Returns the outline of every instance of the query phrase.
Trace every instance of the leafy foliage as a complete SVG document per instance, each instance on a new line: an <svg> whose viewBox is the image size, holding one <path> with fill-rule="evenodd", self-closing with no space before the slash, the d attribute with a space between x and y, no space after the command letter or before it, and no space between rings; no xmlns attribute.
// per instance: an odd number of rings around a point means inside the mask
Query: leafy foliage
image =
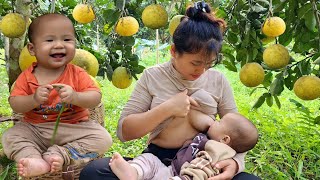
<svg viewBox="0 0 320 180"><path fill-rule="evenodd" d="M258 108L265 102L270 106L274 105L273 100L280 109L281 104L278 98L285 88L292 90L294 82L301 76L313 74L317 76L320 76L319 67L320 31L319 12L320 6L316 1L290 0L285 1L279 0L268 1L266 0L254 0L248 1L242 0L230 1L220 4L219 11L222 17L228 20L228 29L226 32L226 44L222 52L228 60L223 62L226 67L232 71L236 71L236 65L240 63L242 66L249 62L257 62L263 65L267 73L264 82L260 88L264 88L266 92L262 93L256 102L253 108ZM286 30L284 34L276 38L276 43L279 43L287 47L291 53L291 59L289 65L284 68L277 70L269 69L262 61L262 56L263 52L266 47L261 40L266 37L261 33L261 28L266 18L272 16L277 16L282 18L286 23Z"/></svg>
<svg viewBox="0 0 320 180"><path fill-rule="evenodd" d="M266 89L257 100L253 108L259 108L262 104L266 103L270 106L276 105L280 108L282 103L277 99L282 93L284 89L292 90L294 82L301 76L313 74L320 77L319 67L320 61L320 33L319 29L320 25L320 4L313 0L309 1L299 0L249 0L227 0L219 1L215 0L209 2L218 16L223 18L227 21L228 27L225 33L225 41L222 51L224 58L222 62L226 68L237 73L237 65L242 66L249 62L259 62L264 68L267 75L261 86L256 88ZM145 27L142 22L141 17L142 12L145 7L153 3L157 3L165 6L170 18L178 14L184 14L186 8L193 3L187 0L179 1L170 1L160 0L156 1L134 0L127 1L117 0L112 1L108 0L83 0L82 3L87 3L93 6L96 14L96 18L94 22L87 24L79 24L73 20L72 13L73 8L81 1L71 0L67 0L55 1L55 4L48 0L33 0L31 5L32 13L32 18L52 11L65 14L73 21L75 25L79 48L86 49L92 53L98 58L100 66L99 75L110 80L114 69L120 66L124 66L128 68L133 77L137 79L137 75L141 73L145 67L141 63L140 57L134 53L138 44L142 40L150 40L155 39L156 31ZM263 63L262 58L263 51L269 45L262 42L265 37L261 32L261 28L266 18L273 16L277 16L282 18L286 24L286 29L285 33L275 39L275 43L279 43L285 46L289 51L291 56L289 65L281 69L274 70L269 68ZM139 22L140 28L138 33L131 37L121 37L114 32L114 27L119 18L128 15L135 17ZM167 47L171 42L167 26L158 30L160 43ZM0 0L1 7L4 7L0 11L1 15L5 15L6 13L15 9L15 4L18 0L5 1ZM0 46L3 46L3 38L1 38ZM157 51L157 43L152 45Z"/></svg>

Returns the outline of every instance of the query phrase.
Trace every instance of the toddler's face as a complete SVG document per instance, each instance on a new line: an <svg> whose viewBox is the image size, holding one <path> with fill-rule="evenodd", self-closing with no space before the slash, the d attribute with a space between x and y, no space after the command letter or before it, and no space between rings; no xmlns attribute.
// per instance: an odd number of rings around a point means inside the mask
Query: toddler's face
<svg viewBox="0 0 320 180"><path fill-rule="evenodd" d="M48 68L54 69L62 67L68 63L74 58L75 52L75 40L74 29L72 24L67 18L59 17L47 17L39 23L37 28L34 33L33 43L29 47L29 51L35 55L37 59L38 65Z"/></svg>

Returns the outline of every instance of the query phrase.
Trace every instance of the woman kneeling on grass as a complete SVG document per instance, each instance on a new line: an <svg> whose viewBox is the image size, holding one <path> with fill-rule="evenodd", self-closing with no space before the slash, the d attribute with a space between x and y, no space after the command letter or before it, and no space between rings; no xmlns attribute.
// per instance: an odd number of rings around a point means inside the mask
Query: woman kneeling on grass
<svg viewBox="0 0 320 180"><path fill-rule="evenodd" d="M224 75L210 68L213 64L217 62L217 56L221 49L222 41L222 32L225 28L225 22L221 19L216 18L207 4L203 2L197 2L194 7L188 8L184 17L174 33L173 38L173 43L171 47L171 61L146 69L137 84L129 100L124 108L119 121L117 134L120 140L125 141L137 139L149 134L148 146L142 153L151 153L161 160L166 166L170 165L173 158L186 141L194 138L199 133L190 126L180 127L189 124L176 122L174 117L187 117L191 106L200 106L190 96L199 89L204 90L214 101L213 115L211 119L215 120L217 115L221 118L226 114L232 112L237 112L236 106L230 85ZM211 166L220 169L222 173L209 179L260 179L252 175L242 172L244 169L244 157L246 153L238 153L232 158L221 161ZM80 175L80 179L118 179L112 171L109 164L110 158L104 158L92 162L83 169Z"/></svg>

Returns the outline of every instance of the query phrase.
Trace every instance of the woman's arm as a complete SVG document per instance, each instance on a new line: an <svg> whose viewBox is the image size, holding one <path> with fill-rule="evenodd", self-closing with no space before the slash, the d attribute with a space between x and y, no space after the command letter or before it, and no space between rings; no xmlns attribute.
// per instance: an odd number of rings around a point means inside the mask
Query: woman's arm
<svg viewBox="0 0 320 180"><path fill-rule="evenodd" d="M187 95L187 90L179 93L175 95L171 98L159 105L155 107L148 111L140 113L134 113L130 114L126 117L124 117L122 125L122 134L123 140L129 140L136 139L142 137L150 132L162 122L167 119L171 117L185 117L188 113L190 109L190 105L192 104L196 106L199 105Z"/></svg>
<svg viewBox="0 0 320 180"><path fill-rule="evenodd" d="M162 89L153 87L154 84L161 84L162 79L156 78L152 78L155 76L151 72L145 71L136 84L135 88L132 93L121 114L118 124L117 137L122 141L126 141L139 138L144 136L155 129L157 126L165 120L171 117L185 117L189 111L191 103L197 105L197 103L187 95L187 90L181 92L174 95L174 92L170 99L165 99L171 92L166 91L166 86Z"/></svg>
<svg viewBox="0 0 320 180"><path fill-rule="evenodd" d="M146 112L134 114L129 115L123 119L122 130L122 134L123 140L127 141L139 138L144 136L150 132L162 122L172 116L172 112L170 109L170 104L169 106L167 102L165 102Z"/></svg>

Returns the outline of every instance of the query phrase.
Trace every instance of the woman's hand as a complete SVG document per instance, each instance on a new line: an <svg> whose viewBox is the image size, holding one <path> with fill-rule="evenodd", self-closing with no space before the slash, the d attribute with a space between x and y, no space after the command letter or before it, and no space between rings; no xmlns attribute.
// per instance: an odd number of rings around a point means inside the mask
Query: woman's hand
<svg viewBox="0 0 320 180"><path fill-rule="evenodd" d="M207 180L228 180L232 179L237 172L238 170L238 165L236 161L232 159L228 159L220 161L217 163L212 165L212 167L214 167L220 170L221 172L220 174L210 178Z"/></svg>
<svg viewBox="0 0 320 180"><path fill-rule="evenodd" d="M169 105L172 112L172 115L178 117L183 117L187 116L188 112L189 112L190 108L191 105L195 106L199 106L197 102L193 99L187 95L187 89L177 94L171 98L167 101L168 105Z"/></svg>

